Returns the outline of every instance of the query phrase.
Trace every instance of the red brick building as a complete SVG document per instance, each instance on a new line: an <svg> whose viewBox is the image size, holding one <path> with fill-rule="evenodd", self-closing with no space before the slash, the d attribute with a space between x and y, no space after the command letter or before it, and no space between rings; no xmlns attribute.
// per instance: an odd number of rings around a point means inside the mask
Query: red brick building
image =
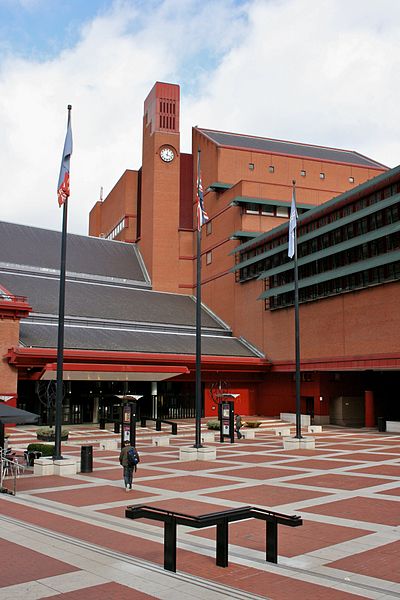
<svg viewBox="0 0 400 600"><path fill-rule="evenodd" d="M128 389L144 395L143 410L148 415L192 416L195 360L194 302L196 270L195 197L198 149L209 222L202 228L202 287L203 315L202 374L205 416L215 415L217 390L240 394L236 406L239 413L276 415L295 410L294 356L293 267L287 256L288 223L293 178L297 188L301 335L302 409L318 423L373 425L377 416L400 419L399 409L392 400L399 384L400 346L400 320L395 309L399 299L399 215L400 169L391 170L358 152L193 127L191 154L180 153L180 100L179 85L156 83L144 103L142 164L138 170L126 170L106 198L94 205L89 217L89 238L69 235L68 246L65 371L67 380L64 421L96 420L100 410L111 419L116 394ZM1 311L0 332L3 384L0 393L17 395L21 406L33 410L40 386L52 377L55 359L58 267L50 256L58 256L59 233L0 223L3 262L0 266Z"/></svg>
<svg viewBox="0 0 400 600"><path fill-rule="evenodd" d="M285 244L292 191L292 180L296 179L297 203L300 221L324 231L323 220L336 219L336 237L347 211L357 212L364 203L360 198L371 196L371 190L381 189L384 200L393 177L386 167L357 152L209 130L193 127L192 154L181 154L179 138L179 87L157 82L144 104L143 161L134 184L131 172L126 172L121 181L129 176L132 182L130 202L123 204L117 185L103 203L97 203L91 211L89 230L90 235L110 235L123 222L116 239L136 242L146 264L154 288L174 292L195 292L195 254L194 216L197 151L201 150L201 167L206 209L210 218L202 233L202 301L232 327L235 335L242 336L262 352L270 365L264 381L240 390L244 412L270 414L294 410L294 376L293 310L289 304L282 306L257 300L270 278L258 279L264 268L265 257L275 244ZM391 386L397 379L399 326L390 315L399 296L398 273L396 269L384 280L366 281L359 285L306 298L301 307L302 398L303 410L313 415L316 422L363 422L366 396L369 404L367 420L374 421L370 393L377 395L377 412L388 412L379 382ZM322 244L316 235L315 248L302 243L303 225L299 229L299 249L305 248L309 258L324 249L332 256L335 242L332 236ZM351 248L364 247L371 229L386 223L386 216L376 225L369 221L354 235L358 243ZM286 250L274 254L284 266L280 278L288 278L289 289L293 286ZM210 414L212 404L206 392L205 399L206 414ZM348 416L336 416L339 405L347 408ZM331 269L331 280L338 267L334 264ZM367 250L370 260L375 250ZM335 206L348 206L337 211Z"/></svg>

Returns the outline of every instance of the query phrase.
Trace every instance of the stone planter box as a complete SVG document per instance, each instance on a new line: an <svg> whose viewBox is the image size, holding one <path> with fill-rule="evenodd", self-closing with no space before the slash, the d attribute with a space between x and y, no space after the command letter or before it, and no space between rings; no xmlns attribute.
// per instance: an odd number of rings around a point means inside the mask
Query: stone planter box
<svg viewBox="0 0 400 600"><path fill-rule="evenodd" d="M37 438L39 441L50 442L55 442L55 435L49 435L41 434L37 434ZM68 434L61 436L61 441L67 441L68 439Z"/></svg>

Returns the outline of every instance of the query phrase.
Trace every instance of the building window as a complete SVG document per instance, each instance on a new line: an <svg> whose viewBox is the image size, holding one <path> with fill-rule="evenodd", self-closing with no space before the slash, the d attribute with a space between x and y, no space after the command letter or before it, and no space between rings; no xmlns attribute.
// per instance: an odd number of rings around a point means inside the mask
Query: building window
<svg viewBox="0 0 400 600"><path fill-rule="evenodd" d="M259 205L255 203L249 203L245 205L245 212L248 214L259 214Z"/></svg>
<svg viewBox="0 0 400 600"><path fill-rule="evenodd" d="M302 169L300 172L300 175L303 177L307 176L306 175L306 171Z"/></svg>
<svg viewBox="0 0 400 600"><path fill-rule="evenodd" d="M351 183L355 183L353 182L355 181L353 176L350 176L349 178L349 182Z"/></svg>
<svg viewBox="0 0 400 600"><path fill-rule="evenodd" d="M249 163L249 170L253 171L255 167L254 163Z"/></svg>
<svg viewBox="0 0 400 600"><path fill-rule="evenodd" d="M279 217L288 217L289 215L289 209L286 207L277 207L276 210L276 216Z"/></svg>
<svg viewBox="0 0 400 600"><path fill-rule="evenodd" d="M324 172L320 172L320 176L319 174L321 180L325 179L325 174Z"/></svg>
<svg viewBox="0 0 400 600"><path fill-rule="evenodd" d="M210 251L206 253L206 264L208 265L212 263L212 251Z"/></svg>
<svg viewBox="0 0 400 600"><path fill-rule="evenodd" d="M265 216L274 216L275 213L274 206L268 205L262 205L261 208L261 214Z"/></svg>
<svg viewBox="0 0 400 600"><path fill-rule="evenodd" d="M114 228L106 237L106 239L111 240L115 239L119 234L122 230L123 228L127 227L127 221L125 217L114 227Z"/></svg>
<svg viewBox="0 0 400 600"><path fill-rule="evenodd" d="M210 220L206 222L206 235L210 235L212 232L212 220L211 222Z"/></svg>
<svg viewBox="0 0 400 600"><path fill-rule="evenodd" d="M268 168L269 173L274 173L275 169L276 168L272 165L271 164Z"/></svg>

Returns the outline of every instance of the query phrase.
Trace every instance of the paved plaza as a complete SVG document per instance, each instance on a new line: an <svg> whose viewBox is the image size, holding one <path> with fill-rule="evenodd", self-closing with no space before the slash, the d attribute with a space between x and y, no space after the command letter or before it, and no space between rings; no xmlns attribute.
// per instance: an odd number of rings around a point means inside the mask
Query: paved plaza
<svg viewBox="0 0 400 600"><path fill-rule="evenodd" d="M145 600L154 598L180 600L216 600L225 598L286 600L300 597L306 600L390 599L400 597L400 435L381 433L371 429L346 429L327 426L316 435L316 450L284 450L282 440L276 437L272 420L257 431L255 440L242 439L234 444L206 443L217 447L217 461L179 462L179 447L194 443L194 423L178 423L178 436L173 437L169 446L154 446L151 439L160 434L149 428L138 428L137 446L141 457L132 492L124 491L118 451L100 449L100 441L120 437L110 431L88 426L74 426L67 443L63 444L63 455L80 457L80 445L94 445L94 472L65 477L49 476L37 477L28 469L17 480L17 496L0 495L0 543L2 562L0 588L0 600L35 600L40 598L74 600ZM163 570L163 526L153 521L125 519L124 512L127 505L146 504L196 515L248 504L302 516L304 525L296 528L280 527L279 532L279 560L277 565L265 562L265 524L255 519L231 524L229 530L229 567L222 568L215 566L215 528L195 530L180 526L178 532L177 574ZM20 454L36 438L34 426L9 428L11 447Z"/></svg>

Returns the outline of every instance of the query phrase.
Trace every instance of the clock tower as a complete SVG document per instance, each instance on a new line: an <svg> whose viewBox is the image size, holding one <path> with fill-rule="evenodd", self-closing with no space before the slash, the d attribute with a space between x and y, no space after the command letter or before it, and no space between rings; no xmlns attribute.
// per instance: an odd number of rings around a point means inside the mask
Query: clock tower
<svg viewBox="0 0 400 600"><path fill-rule="evenodd" d="M157 82L150 92L144 103L143 138L143 152L140 218L140 235L138 244L151 278L153 289L178 292L179 232L180 192L180 142L179 125L180 91L179 85Z"/></svg>

